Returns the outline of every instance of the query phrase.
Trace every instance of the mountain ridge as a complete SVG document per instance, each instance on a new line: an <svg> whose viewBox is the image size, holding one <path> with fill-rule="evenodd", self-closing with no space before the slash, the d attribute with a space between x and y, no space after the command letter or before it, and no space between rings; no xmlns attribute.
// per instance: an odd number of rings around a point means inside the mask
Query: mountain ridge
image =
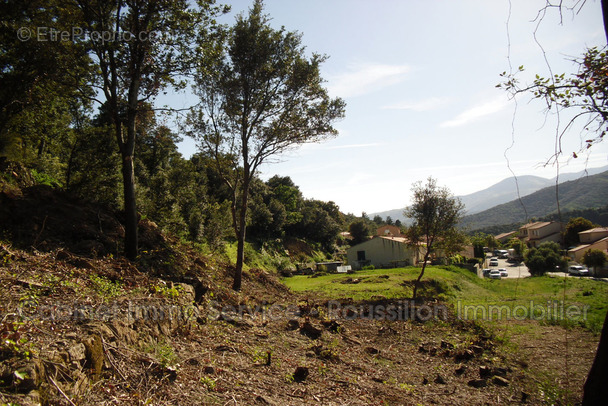
<svg viewBox="0 0 608 406"><path fill-rule="evenodd" d="M558 177L549 178L545 178L533 175L523 175L521 176L506 178L487 188L467 195L457 196L465 204L467 217L493 208L494 207L528 196L545 188L554 186ZM565 173L559 175L559 184L596 175L608 171L608 166L596 168L590 168L586 170L577 172ZM368 214L372 218L378 215L384 219L389 215L393 221L399 219L402 223L407 223L408 221L403 214L404 208L379 212Z"/></svg>
<svg viewBox="0 0 608 406"><path fill-rule="evenodd" d="M461 223L462 226L471 231L502 224L524 223L532 218L538 218L550 216L558 212L555 187L551 186L515 200L499 205L484 211L466 216ZM608 171L598 174L560 183L557 192L559 199L559 211L564 212L576 210L604 207L608 199Z"/></svg>

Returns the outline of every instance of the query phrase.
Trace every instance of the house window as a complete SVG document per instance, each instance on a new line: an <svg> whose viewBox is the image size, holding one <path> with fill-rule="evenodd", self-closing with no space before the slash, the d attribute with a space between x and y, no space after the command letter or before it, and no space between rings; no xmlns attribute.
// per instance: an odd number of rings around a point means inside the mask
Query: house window
<svg viewBox="0 0 608 406"><path fill-rule="evenodd" d="M365 261L366 259L365 251L357 251L357 261Z"/></svg>

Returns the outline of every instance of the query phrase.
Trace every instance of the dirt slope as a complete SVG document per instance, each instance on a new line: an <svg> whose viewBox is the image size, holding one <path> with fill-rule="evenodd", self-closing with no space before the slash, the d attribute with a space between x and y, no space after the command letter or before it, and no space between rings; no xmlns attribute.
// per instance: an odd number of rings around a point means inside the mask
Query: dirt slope
<svg viewBox="0 0 608 406"><path fill-rule="evenodd" d="M546 334L536 336L493 333L478 324L456 321L450 311L445 319L424 322L414 319L391 321L370 318L367 304L344 302L339 306L353 305L336 315L321 298L294 296L273 275L261 270L246 271L243 292L230 291L231 266L214 257L204 256L159 231L152 222L141 222L142 256L132 263L117 255L121 233L120 216L46 188L37 188L0 196L0 339L0 403L28 405L199 405L203 404L274 405L416 405L421 404L472 405L577 403L581 396L581 382L590 367L597 339L584 331L571 330L569 343L577 343L568 368L571 379L563 380L562 328L547 326ZM417 306L437 306L431 302Z"/></svg>

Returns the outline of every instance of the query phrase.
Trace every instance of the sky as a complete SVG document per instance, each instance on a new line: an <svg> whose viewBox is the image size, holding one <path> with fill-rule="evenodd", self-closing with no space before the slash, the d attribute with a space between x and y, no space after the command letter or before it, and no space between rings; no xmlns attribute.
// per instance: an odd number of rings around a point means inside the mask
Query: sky
<svg viewBox="0 0 608 406"><path fill-rule="evenodd" d="M320 71L330 95L343 98L347 104L345 118L334 124L339 136L320 144L308 144L278 157L278 161L263 166L259 175L265 180L275 175L290 176L306 198L335 202L343 212L358 215L402 208L410 203L412 185L431 176L457 196L474 193L511 176L533 175L551 178L559 172L574 172L608 165L608 142L600 143L573 160L572 153L580 150L584 139L579 128L571 129L562 139L563 158L558 165L543 165L555 152L557 115L547 112L544 104L522 95L513 101L506 92L495 87L501 80L500 73L525 68L519 76L522 83L531 83L535 74L566 73L576 70L572 59L581 55L587 47L606 45L599 0L588 0L575 12L564 10L561 16L555 8L548 10L541 22L534 21L546 0L461 0L457 1L423 0L265 0L265 11L272 18L271 25L300 32L307 52L325 54L329 57ZM236 15L249 9L253 1L236 0L222 2L231 4L232 12L221 20L232 25ZM194 141L186 138L180 145L180 151L186 158L197 150ZM562 127L569 117L565 112L558 116Z"/></svg>

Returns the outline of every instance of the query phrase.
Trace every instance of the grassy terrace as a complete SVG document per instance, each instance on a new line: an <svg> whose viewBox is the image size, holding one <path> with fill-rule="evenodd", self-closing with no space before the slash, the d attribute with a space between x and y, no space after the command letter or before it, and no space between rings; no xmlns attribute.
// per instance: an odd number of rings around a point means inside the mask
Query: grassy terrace
<svg viewBox="0 0 608 406"><path fill-rule="evenodd" d="M485 310L490 319L505 319L508 312L514 318L533 318L541 322L571 326L582 326L596 333L600 332L608 306L608 284L586 278L568 278L542 277L494 280L479 278L471 272L455 267L431 267L426 270L423 280L424 286L419 295L429 299L437 299L452 305L455 311L471 319L476 312L480 318ZM411 299L413 283L421 269L413 267L385 269L360 271L350 275L336 274L317 276L296 276L282 280L288 287L297 292L313 292L329 299L351 298L355 301L367 301L381 298L392 299Z"/></svg>

